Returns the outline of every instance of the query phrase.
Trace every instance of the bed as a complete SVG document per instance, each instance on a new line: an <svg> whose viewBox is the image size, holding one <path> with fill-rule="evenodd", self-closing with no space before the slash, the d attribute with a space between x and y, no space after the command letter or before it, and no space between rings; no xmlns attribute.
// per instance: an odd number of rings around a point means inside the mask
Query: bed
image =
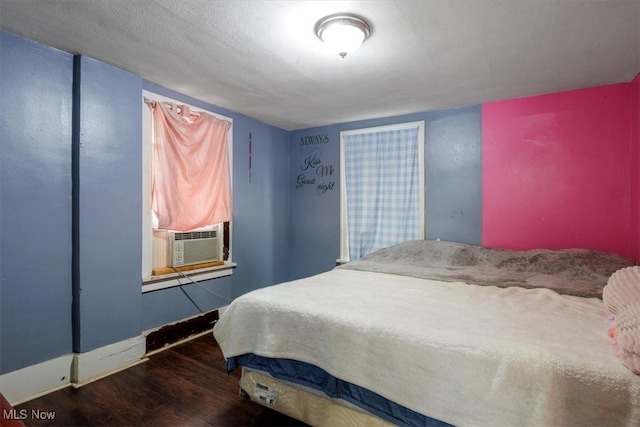
<svg viewBox="0 0 640 427"><path fill-rule="evenodd" d="M631 260L613 254L577 249L557 251L546 250L510 251L449 242L416 240L386 248L321 274L253 291L234 300L223 313L213 330L230 370L242 368L241 395L313 425L504 426L640 426L640 377L629 370L615 354L605 321L611 316L601 299L604 287L613 272L635 265Z"/></svg>

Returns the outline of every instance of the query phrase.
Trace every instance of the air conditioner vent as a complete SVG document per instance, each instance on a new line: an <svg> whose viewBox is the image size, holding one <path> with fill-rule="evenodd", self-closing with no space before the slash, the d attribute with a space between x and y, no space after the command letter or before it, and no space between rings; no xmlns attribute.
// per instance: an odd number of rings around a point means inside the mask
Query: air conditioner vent
<svg viewBox="0 0 640 427"><path fill-rule="evenodd" d="M211 230L209 231L186 232L178 233L174 233L174 240L191 240L215 238L217 237L217 230Z"/></svg>
<svg viewBox="0 0 640 427"><path fill-rule="evenodd" d="M222 252L222 239L219 238L219 226L218 229L207 231L179 232L167 232L167 265L174 267L220 261Z"/></svg>

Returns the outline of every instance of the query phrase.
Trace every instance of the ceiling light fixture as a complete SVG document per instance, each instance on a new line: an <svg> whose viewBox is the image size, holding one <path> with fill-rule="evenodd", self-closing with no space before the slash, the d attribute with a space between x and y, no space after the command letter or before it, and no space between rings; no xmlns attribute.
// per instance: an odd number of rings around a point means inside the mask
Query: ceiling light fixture
<svg viewBox="0 0 640 427"><path fill-rule="evenodd" d="M317 22L315 29L316 35L331 49L336 52L343 58L348 54L359 48L364 41L369 37L371 30L370 25L363 19L350 14L338 14L326 17Z"/></svg>

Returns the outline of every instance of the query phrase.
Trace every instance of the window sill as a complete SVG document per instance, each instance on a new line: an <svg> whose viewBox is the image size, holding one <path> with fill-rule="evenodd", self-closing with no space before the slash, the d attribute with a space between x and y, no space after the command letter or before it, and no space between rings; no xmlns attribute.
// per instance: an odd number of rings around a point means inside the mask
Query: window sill
<svg viewBox="0 0 640 427"><path fill-rule="evenodd" d="M149 276L142 279L142 293L150 292L177 286L189 284L189 280L176 273L166 274L167 275ZM222 265L194 270L185 272L186 275L195 282L217 278L232 275L233 269L238 265L233 262L226 262Z"/></svg>

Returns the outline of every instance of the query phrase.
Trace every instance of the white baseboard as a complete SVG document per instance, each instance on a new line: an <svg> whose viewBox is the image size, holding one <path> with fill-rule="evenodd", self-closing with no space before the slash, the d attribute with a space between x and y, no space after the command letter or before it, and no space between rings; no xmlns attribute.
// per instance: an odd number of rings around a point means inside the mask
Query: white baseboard
<svg viewBox="0 0 640 427"><path fill-rule="evenodd" d="M71 367L71 382L77 387L96 380L139 363L143 359L146 349L146 341L144 335L140 335L135 337L108 345L88 352L73 355L73 361Z"/></svg>
<svg viewBox="0 0 640 427"><path fill-rule="evenodd" d="M0 391L12 405L16 405L64 387L70 385L70 377L73 354L66 355L4 374L0 375Z"/></svg>
<svg viewBox="0 0 640 427"><path fill-rule="evenodd" d="M132 366L145 360L146 343L145 336L141 335L129 339L111 344L85 353L66 355L4 374L0 375L0 391L12 405L17 405L65 387L72 385L77 387L104 377Z"/></svg>

